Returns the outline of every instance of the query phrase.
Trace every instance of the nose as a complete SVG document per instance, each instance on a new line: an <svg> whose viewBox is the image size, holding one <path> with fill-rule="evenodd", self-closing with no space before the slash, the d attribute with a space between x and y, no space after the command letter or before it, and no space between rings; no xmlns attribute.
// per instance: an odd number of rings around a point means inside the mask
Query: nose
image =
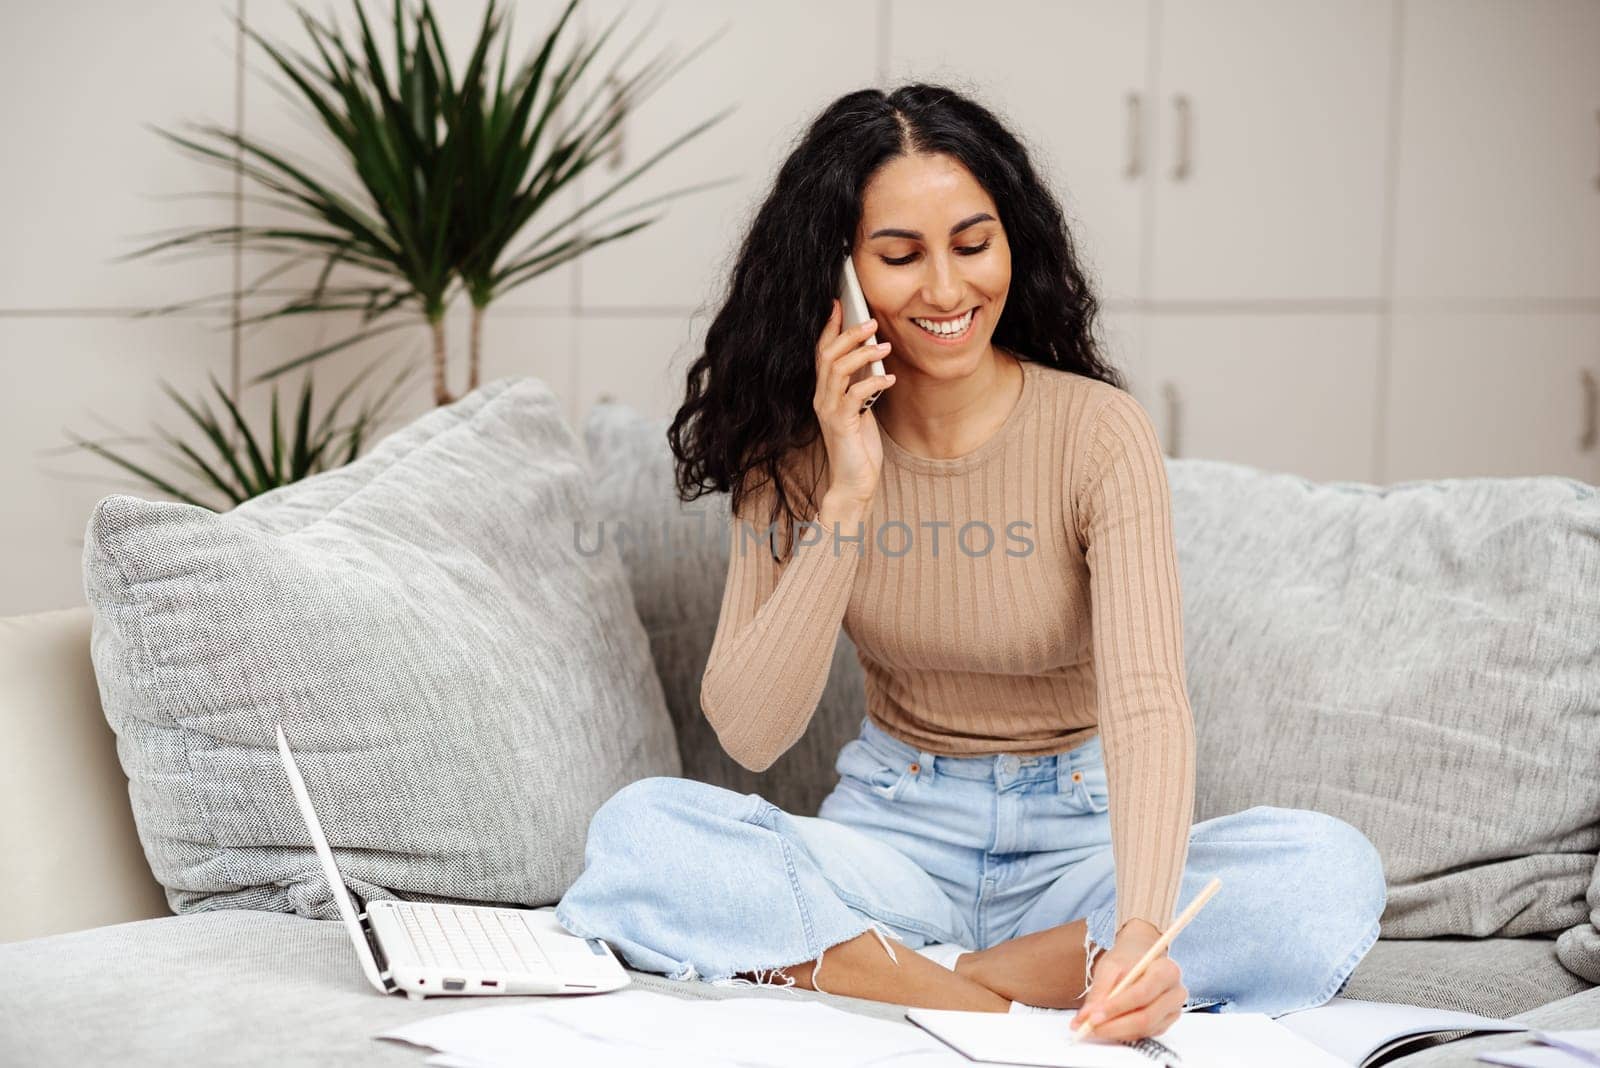
<svg viewBox="0 0 1600 1068"><path fill-rule="evenodd" d="M960 303L964 289L952 256L930 256L925 257L924 262L930 265L925 278L921 297L927 307L939 309L941 315L954 314L962 309Z"/></svg>

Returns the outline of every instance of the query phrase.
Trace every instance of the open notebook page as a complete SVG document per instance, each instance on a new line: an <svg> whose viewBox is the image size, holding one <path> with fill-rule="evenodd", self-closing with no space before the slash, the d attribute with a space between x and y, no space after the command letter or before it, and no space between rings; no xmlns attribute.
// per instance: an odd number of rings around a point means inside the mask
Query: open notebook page
<svg viewBox="0 0 1600 1068"><path fill-rule="evenodd" d="M974 1060L1055 1068L1150 1068L1157 1061L1125 1045L1092 1039L1077 1041L1068 1034L1068 1022L1056 1017L911 1008L906 1017ZM1279 1068L1350 1068L1347 1064L1296 1035L1262 1013L1187 1013L1156 1039L1179 1054L1186 1068Z"/></svg>

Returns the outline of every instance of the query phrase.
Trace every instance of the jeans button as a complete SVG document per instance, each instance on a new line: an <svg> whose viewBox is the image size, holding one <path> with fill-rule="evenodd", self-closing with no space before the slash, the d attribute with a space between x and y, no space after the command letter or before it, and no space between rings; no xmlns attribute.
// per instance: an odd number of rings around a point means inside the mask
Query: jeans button
<svg viewBox="0 0 1600 1068"><path fill-rule="evenodd" d="M1000 763L1002 772L1006 774L1015 774L1019 767L1019 762L1016 757L1007 755L1003 757Z"/></svg>

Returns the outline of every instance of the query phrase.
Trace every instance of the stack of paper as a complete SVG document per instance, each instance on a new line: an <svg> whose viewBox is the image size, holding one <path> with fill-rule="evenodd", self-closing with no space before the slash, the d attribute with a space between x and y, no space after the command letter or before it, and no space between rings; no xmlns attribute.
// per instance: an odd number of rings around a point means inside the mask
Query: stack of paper
<svg viewBox="0 0 1600 1068"><path fill-rule="evenodd" d="M1540 1044L1505 1050L1487 1051L1478 1054L1479 1061L1518 1068L1597 1068L1600 1064L1600 1029L1556 1032L1532 1031L1528 1037Z"/></svg>
<svg viewBox="0 0 1600 1068"><path fill-rule="evenodd" d="M796 1065L869 1066L892 1062L898 1068L961 1068L967 1061L913 1027L838 1010L815 1001L774 997L748 997L693 1001L635 988L600 995L544 998L521 1003L436 1016L376 1035L440 1051L426 1063L444 1068L547 1068L551 1064L626 1065L660 1068L783 1068Z"/></svg>
<svg viewBox="0 0 1600 1068"><path fill-rule="evenodd" d="M923 1029L847 1012L813 1000L775 996L688 1000L636 988L601 995L544 998L436 1016L383 1032L377 1036L439 1051L426 1063L444 1068L512 1068L558 1064L624 1064L657 1068L785 1068L798 1065L883 1066L898 1068L970 1068L971 1059L1070 1068L1149 1068L1157 1061L1127 1045L1093 1039L1078 1041L1068 1034L1069 1016L907 1009L906 1014ZM1263 1015L1250 1013L1187 1013L1158 1039L1181 1055L1185 1068L1283 1068L1347 1068L1343 1064Z"/></svg>

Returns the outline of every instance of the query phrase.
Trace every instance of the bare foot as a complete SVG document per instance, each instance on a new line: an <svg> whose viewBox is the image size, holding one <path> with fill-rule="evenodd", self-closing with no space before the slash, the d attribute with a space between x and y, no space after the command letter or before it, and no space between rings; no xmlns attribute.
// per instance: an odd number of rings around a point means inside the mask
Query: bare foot
<svg viewBox="0 0 1600 1068"><path fill-rule="evenodd" d="M892 940L896 959L892 961L875 934L871 930L823 951L816 987L811 983L815 960L775 970L780 974L793 977L796 987L809 990L820 988L822 992L915 1007L1008 1013L1011 1001L976 981L949 969ZM744 972L739 976L756 982L754 973Z"/></svg>
<svg viewBox="0 0 1600 1068"><path fill-rule="evenodd" d="M1016 938L983 950L963 954L956 962L956 972L1007 999L1045 1008L1077 1008L1082 1005L1085 958L1084 944L1086 920L1079 920Z"/></svg>

